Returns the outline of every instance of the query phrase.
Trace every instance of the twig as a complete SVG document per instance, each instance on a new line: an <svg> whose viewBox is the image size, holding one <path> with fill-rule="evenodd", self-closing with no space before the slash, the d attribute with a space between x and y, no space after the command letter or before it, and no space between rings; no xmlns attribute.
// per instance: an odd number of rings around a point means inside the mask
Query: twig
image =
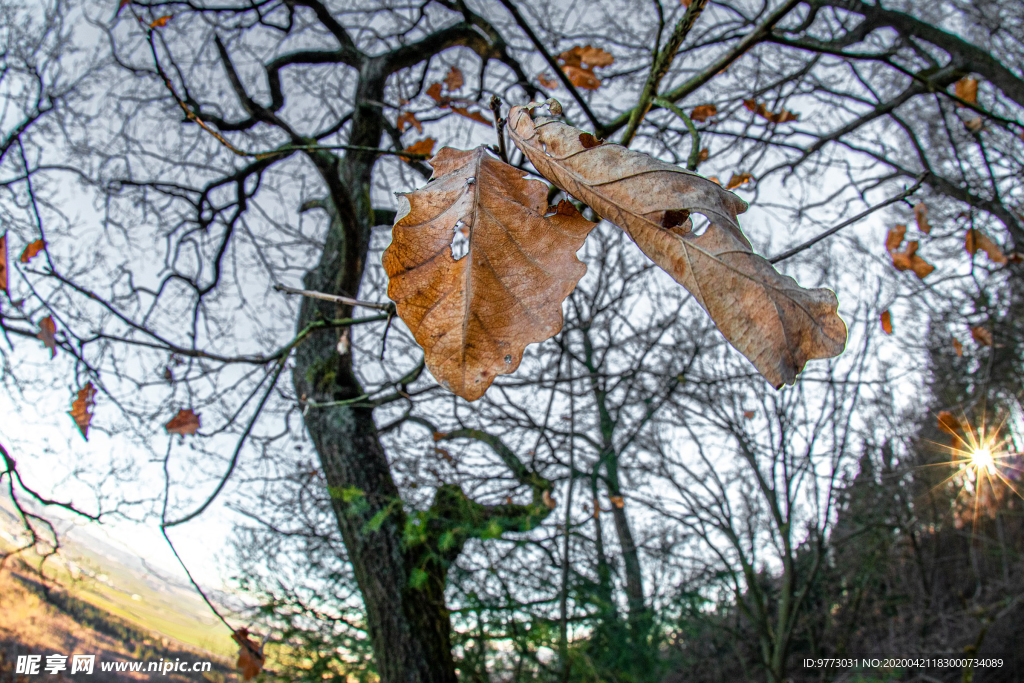
<svg viewBox="0 0 1024 683"><path fill-rule="evenodd" d="M365 301L339 295L335 295L316 291L298 289L285 286L277 283L274 287L275 290L291 294L296 294L308 297L339 303L384 311L389 313L395 310L395 305L393 302L381 303Z"/></svg>
<svg viewBox="0 0 1024 683"><path fill-rule="evenodd" d="M755 45L765 40L773 27L803 0L789 0L769 16L767 20L746 36L731 50L715 61L702 71L672 90L660 96L665 99L676 103L705 84L743 55ZM621 114L613 121L605 126L598 128L597 137L606 138L627 124L632 116L632 109Z"/></svg>
<svg viewBox="0 0 1024 683"><path fill-rule="evenodd" d="M809 240L768 260L773 264L789 258L805 250L842 229L859 221L871 214L879 210L904 199L915 193L923 184L929 172L925 172L917 176L915 184L901 193L869 208L861 213L831 228Z"/></svg>
<svg viewBox="0 0 1024 683"><path fill-rule="evenodd" d="M627 127L620 144L628 146L635 135L642 121L650 109L652 102L656 97L659 84L666 74L680 47L694 24L702 12L708 0L693 0L686 10L683 16L676 25L664 48L656 55L650 72L643 89L637 106L632 109Z"/></svg>
<svg viewBox="0 0 1024 683"><path fill-rule="evenodd" d="M501 100L497 95L492 95L490 102L490 107L494 117L494 126L498 141L498 149L501 160L506 163L509 163L506 142L504 132L506 121L500 116Z"/></svg>
<svg viewBox="0 0 1024 683"><path fill-rule="evenodd" d="M699 163L700 149L700 135L690 117L686 115L684 111L673 103L658 97L653 99L653 103L665 108L674 113L684 122L690 133L692 140L692 145L687 164L687 170L695 172Z"/></svg>
<svg viewBox="0 0 1024 683"><path fill-rule="evenodd" d="M500 0L501 4L510 12L518 25L524 32L554 71L556 76L568 90L585 115L597 131L602 129L601 123L572 82L557 63L555 59L546 48L543 43L526 21L514 4L509 0Z"/></svg>

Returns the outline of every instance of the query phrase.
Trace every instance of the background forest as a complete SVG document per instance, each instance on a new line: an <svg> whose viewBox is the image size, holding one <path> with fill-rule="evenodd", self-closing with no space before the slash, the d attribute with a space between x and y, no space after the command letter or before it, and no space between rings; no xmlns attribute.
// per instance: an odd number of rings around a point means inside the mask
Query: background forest
<svg viewBox="0 0 1024 683"><path fill-rule="evenodd" d="M58 543L45 511L55 505L96 520L147 520L173 539L202 536L211 516L234 523L230 580L243 603L210 602L260 676L296 681L809 681L813 680L1024 681L1024 541L1021 385L1024 331L1024 5L1017 0L535 0L34 0L0 0L0 308L2 400L0 481L37 549ZM754 249L805 287L833 289L850 336L841 356L810 361L793 385L775 389L725 338L695 298L606 220L596 224L579 253L587 272L562 305L563 325L554 338L528 346L516 373L497 377L483 398L469 403L435 382L408 327L395 314L381 260L406 194L428 182L432 153L488 145L533 178L538 172L501 131L510 107L554 97L564 122L711 178L751 205L739 220ZM851 670L804 667L804 658L925 655L1002 657L1003 666ZM581 198L551 186L546 202L571 201L588 221L601 219ZM472 249L472 238L454 230L451 250Z"/></svg>

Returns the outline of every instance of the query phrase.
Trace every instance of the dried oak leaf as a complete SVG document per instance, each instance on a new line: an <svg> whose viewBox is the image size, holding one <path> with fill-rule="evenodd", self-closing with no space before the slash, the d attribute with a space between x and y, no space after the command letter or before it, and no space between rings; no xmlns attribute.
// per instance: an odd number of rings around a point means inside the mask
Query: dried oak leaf
<svg viewBox="0 0 1024 683"><path fill-rule="evenodd" d="M885 244L886 250L891 254L898 249L902 245L907 229L906 225L902 224L897 224L888 231Z"/></svg>
<svg viewBox="0 0 1024 683"><path fill-rule="evenodd" d="M7 249L6 232L0 236L0 290L9 295L9 278L7 258Z"/></svg>
<svg viewBox="0 0 1024 683"><path fill-rule="evenodd" d="M958 431L962 430L963 426L960 420L953 415L950 411L940 411L937 416L937 423L938 429L951 435L956 436Z"/></svg>
<svg viewBox="0 0 1024 683"><path fill-rule="evenodd" d="M28 244L23 251L19 259L21 263L27 263L36 255L46 247L46 241L43 239L39 239Z"/></svg>
<svg viewBox="0 0 1024 683"><path fill-rule="evenodd" d="M195 434L201 425L200 415L196 414L190 409L180 409L176 416L169 421L165 426L166 431L170 434L189 435Z"/></svg>
<svg viewBox="0 0 1024 683"><path fill-rule="evenodd" d="M978 91L978 80L970 77L964 77L955 83L955 95L959 98L974 105L977 101ZM958 103L958 107L963 105Z"/></svg>
<svg viewBox="0 0 1024 683"><path fill-rule="evenodd" d="M470 111L467 107L452 106L451 110L455 113L469 119L489 126L494 125L492 121L477 111Z"/></svg>
<svg viewBox="0 0 1024 683"><path fill-rule="evenodd" d="M551 495L549 489L544 489L542 496L542 500L546 507L553 510L557 507L557 501Z"/></svg>
<svg viewBox="0 0 1024 683"><path fill-rule="evenodd" d="M396 125L399 131L402 132L408 127L414 127L418 132L423 133L423 128L422 124L413 113L408 111L406 112L402 112L397 118Z"/></svg>
<svg viewBox="0 0 1024 683"><path fill-rule="evenodd" d="M167 23L172 17L172 15L167 15L159 18L150 23L149 26L151 29L160 28L164 27Z"/></svg>
<svg viewBox="0 0 1024 683"><path fill-rule="evenodd" d="M880 317L882 329L885 334L889 335L893 334L893 329L891 313L888 309L882 313Z"/></svg>
<svg viewBox="0 0 1024 683"><path fill-rule="evenodd" d="M984 327L978 326L976 327L971 327L971 337L979 344L985 346L993 347L993 337L991 331Z"/></svg>
<svg viewBox="0 0 1024 683"><path fill-rule="evenodd" d="M693 109L690 115L691 120L698 122L703 122L717 114L717 106L713 104L698 105Z"/></svg>
<svg viewBox="0 0 1024 683"><path fill-rule="evenodd" d="M462 72L457 67L452 66L443 81L449 93L459 90L463 86L464 80Z"/></svg>
<svg viewBox="0 0 1024 683"><path fill-rule="evenodd" d="M624 498L621 496L610 496L609 498L611 503L617 508L621 509L624 508Z"/></svg>
<svg viewBox="0 0 1024 683"><path fill-rule="evenodd" d="M931 230L931 226L927 218L928 211L927 206L922 202L920 202L914 206L915 218L920 231L926 234L930 234Z"/></svg>
<svg viewBox="0 0 1024 683"><path fill-rule="evenodd" d="M1002 265L1007 263L1008 258L995 242L994 242L984 233L972 228L968 230L965 242L965 249L973 257L979 250L984 251L990 260L994 263Z"/></svg>
<svg viewBox="0 0 1024 683"><path fill-rule="evenodd" d="M474 104L470 101L452 97L442 92L442 83L433 83L425 93L436 101L440 108L445 109L450 109L455 113L475 121L491 126L493 122L479 112L471 112L467 106L455 106L457 103Z"/></svg>
<svg viewBox="0 0 1024 683"><path fill-rule="evenodd" d="M963 346L961 342L957 339L953 338L952 344L955 352L958 357L963 357Z"/></svg>
<svg viewBox="0 0 1024 683"><path fill-rule="evenodd" d="M48 316L40 321L37 337L44 343L45 347L51 350L51 359L55 356L56 350L56 343L55 338L56 328L51 316Z"/></svg>
<svg viewBox="0 0 1024 683"><path fill-rule="evenodd" d="M739 174L733 174L725 187L726 190L731 190L753 181L753 176L749 173L741 173Z"/></svg>
<svg viewBox="0 0 1024 683"><path fill-rule="evenodd" d="M609 66L614 62L614 57L604 50L587 45L588 46L576 46L556 56L562 63L562 70L576 87L591 90L599 88L602 80L594 73L594 68Z"/></svg>
<svg viewBox="0 0 1024 683"><path fill-rule="evenodd" d="M94 396L96 392L91 382L88 382L82 389L78 391L76 399L73 401L71 409L68 414L73 418L83 437L87 442L88 438L88 430L93 416L94 400Z"/></svg>
<svg viewBox="0 0 1024 683"><path fill-rule="evenodd" d="M248 630L243 627L233 632L232 637L240 646L238 658L235 667L240 670L243 680L251 680L257 676L263 668L265 661L262 645L258 644L250 638Z"/></svg>
<svg viewBox="0 0 1024 683"><path fill-rule="evenodd" d="M777 113L770 112L763 103L758 103L752 99L748 99L743 101L744 106L749 110L759 116L773 123L783 123L791 121L795 121L799 119L799 114L793 112L785 109Z"/></svg>
<svg viewBox="0 0 1024 683"><path fill-rule="evenodd" d="M432 138L425 138L404 149L403 152L418 155L428 155L432 154L436 140ZM401 159L412 164L413 158L399 155Z"/></svg>
<svg viewBox="0 0 1024 683"><path fill-rule="evenodd" d="M393 230L393 240L382 257L389 278L388 295L397 305L397 312L424 350L427 368L442 385L469 401L481 397L497 375L512 373L519 365L526 345L550 338L562 328L561 303L573 290L587 268L574 256L593 227L568 200L560 203L553 215L547 215L547 187L539 181L525 179L523 172L496 159L482 147L467 152L444 147L430 161L435 173L427 186L403 196L409 204L399 214ZM464 225L469 228L467 253L457 260L452 253L453 237Z"/></svg>
<svg viewBox="0 0 1024 683"><path fill-rule="evenodd" d="M838 303L834 293L826 289L804 290L793 279L777 272L766 259L754 254L737 221L737 215L747 209L746 203L710 180L621 145L607 143L587 149L581 142L581 131L552 118L532 118L529 107L513 107L508 117L510 137L541 175L567 193L588 205L599 215L623 229L647 256L687 289L713 319L728 341L751 361L758 370L775 388L793 382L808 360L836 356L845 348L847 328L836 312ZM701 235L663 227L667 211L699 212L711 223Z"/></svg>

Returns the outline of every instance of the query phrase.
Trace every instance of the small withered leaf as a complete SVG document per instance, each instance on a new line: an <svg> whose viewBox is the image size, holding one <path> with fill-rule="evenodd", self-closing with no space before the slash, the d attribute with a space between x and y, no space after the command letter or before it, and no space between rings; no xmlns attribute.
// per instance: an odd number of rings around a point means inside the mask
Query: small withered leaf
<svg viewBox="0 0 1024 683"><path fill-rule="evenodd" d="M236 667L241 673L243 680L252 680L261 672L265 663L265 658L262 645L259 645L250 638L248 630L244 628L240 628L232 633L232 639L240 646Z"/></svg>
<svg viewBox="0 0 1024 683"><path fill-rule="evenodd" d="M893 328L891 312L887 310L882 313L880 317L882 329L885 334L889 335L893 334Z"/></svg>
<svg viewBox="0 0 1024 683"><path fill-rule="evenodd" d="M55 337L56 329L55 324L51 316L47 316L40 321L39 330L37 336L51 352L51 359L55 356L56 350L56 344Z"/></svg>
<svg viewBox="0 0 1024 683"><path fill-rule="evenodd" d="M6 232L0 236L0 290L9 295L9 283L7 244Z"/></svg>
<svg viewBox="0 0 1024 683"><path fill-rule="evenodd" d="M46 241L43 239L39 239L28 244L23 251L19 259L21 263L27 263L35 256L46 247Z"/></svg>
<svg viewBox="0 0 1024 683"><path fill-rule="evenodd" d="M165 429L169 434L190 435L195 434L201 425L200 416L189 409L180 409L178 413L165 425Z"/></svg>
<svg viewBox="0 0 1024 683"><path fill-rule="evenodd" d="M980 345L989 347L993 346L993 337L991 331L982 326L971 327L971 337Z"/></svg>
<svg viewBox="0 0 1024 683"><path fill-rule="evenodd" d="M713 104L697 105L692 111L690 115L691 120L698 122L704 122L717 114L717 106Z"/></svg>
<svg viewBox="0 0 1024 683"><path fill-rule="evenodd" d="M962 423L951 411L940 411L937 416L937 423L938 429L951 435L956 436L958 432L963 429Z"/></svg>
<svg viewBox="0 0 1024 683"><path fill-rule="evenodd" d="M87 382L85 386L77 392L76 399L73 401L71 410L68 414L73 418L83 437L87 442L88 438L88 431L93 415L95 390L91 382Z"/></svg>

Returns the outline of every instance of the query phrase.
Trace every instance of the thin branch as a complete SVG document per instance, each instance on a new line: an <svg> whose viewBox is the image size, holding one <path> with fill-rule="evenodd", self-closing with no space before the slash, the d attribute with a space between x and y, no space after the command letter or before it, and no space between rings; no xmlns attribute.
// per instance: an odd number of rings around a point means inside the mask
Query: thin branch
<svg viewBox="0 0 1024 683"><path fill-rule="evenodd" d="M665 108L674 113L682 120L687 127L690 133L692 141L692 147L688 159L687 166L687 170L692 171L696 171L700 160L700 135L690 117L686 115L684 111L673 103L659 97L653 99L653 103Z"/></svg>
<svg viewBox="0 0 1024 683"><path fill-rule="evenodd" d="M831 228L809 240L768 260L773 264L789 258L807 249L842 229L859 221L871 214L879 210L913 195L923 184L928 173L926 172L917 176L915 184L901 193L869 208L863 212Z"/></svg>
<svg viewBox="0 0 1024 683"><path fill-rule="evenodd" d="M665 47L656 55L638 103L631 111L629 121L620 143L625 146L629 145L657 95L658 86L668 71L683 41L702 12L708 0L693 0L686 10L683 16L676 25Z"/></svg>
<svg viewBox="0 0 1024 683"><path fill-rule="evenodd" d="M302 295L303 296L339 303L384 311L389 313L395 310L395 305L393 302L383 303L364 301L349 297L308 290L297 289L278 284L273 289L286 293Z"/></svg>

